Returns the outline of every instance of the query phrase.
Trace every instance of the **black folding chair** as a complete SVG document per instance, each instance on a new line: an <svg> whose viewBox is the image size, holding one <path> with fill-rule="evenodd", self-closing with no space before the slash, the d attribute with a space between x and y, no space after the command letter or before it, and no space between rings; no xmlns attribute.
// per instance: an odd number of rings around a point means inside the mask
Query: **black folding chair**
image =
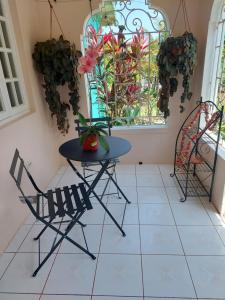
<svg viewBox="0 0 225 300"><path fill-rule="evenodd" d="M100 166L99 162L82 162L81 165L83 169L83 175L87 182L92 182L94 178L94 177L98 171L94 167ZM98 125L98 128L105 129L110 137L111 135L111 131L112 125L111 118L109 117L103 117L101 118L93 118L91 119L87 118L86 121L88 123L90 122L95 123L100 123L98 122L102 123ZM119 191L118 188L116 192L106 193L107 188L110 182L110 177L106 175L106 176L100 179L102 182L102 180L106 181L102 194L100 195L102 199L104 195L117 195L119 199L120 197ZM116 182L117 182L116 169L116 164L119 163L119 159L115 159L111 160L109 165L107 169L112 176L114 176ZM81 125L79 119L76 119L75 122L76 125L75 129L78 133L79 137L86 128L82 126Z"/></svg>
<svg viewBox="0 0 225 300"><path fill-rule="evenodd" d="M33 275L35 277L40 269L50 257L63 240L65 239L70 242L92 258L93 259L97 258L93 254L89 252L87 243L83 228L85 225L80 222L79 220L86 210L91 210L92 206L83 183L79 184L79 188L75 185L61 187L54 190L50 189L45 193L39 189L30 173L27 169L22 158L21 158L18 150L16 149L10 169L10 173L22 195L21 199L27 204L35 218L45 225L38 235L33 239L39 241L38 249L39 257L39 264ZM49 252L41 262L40 255L40 241L41 235L45 232L47 228L51 228L56 234L56 235L51 248ZM86 249L68 236L69 233L77 223L81 226L86 248ZM35 191L35 196L29 196L24 194L24 182L26 178L30 181ZM61 225L66 222L68 223L64 231L61 229ZM65 216L67 220L63 220ZM58 228L56 224L59 224ZM28 176L23 176L24 174Z"/></svg>

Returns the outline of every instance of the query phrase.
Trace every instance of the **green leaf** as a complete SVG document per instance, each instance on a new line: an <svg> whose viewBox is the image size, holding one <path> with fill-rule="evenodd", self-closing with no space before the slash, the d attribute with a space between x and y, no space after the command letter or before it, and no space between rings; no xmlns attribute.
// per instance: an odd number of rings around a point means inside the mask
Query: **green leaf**
<svg viewBox="0 0 225 300"><path fill-rule="evenodd" d="M99 141L101 146L108 152L110 148L109 149L109 145L106 139L104 139L106 138L101 135L99 135Z"/></svg>
<svg viewBox="0 0 225 300"><path fill-rule="evenodd" d="M86 120L84 116L80 113L76 114L78 115L78 119L81 124L81 125L86 126L88 125Z"/></svg>

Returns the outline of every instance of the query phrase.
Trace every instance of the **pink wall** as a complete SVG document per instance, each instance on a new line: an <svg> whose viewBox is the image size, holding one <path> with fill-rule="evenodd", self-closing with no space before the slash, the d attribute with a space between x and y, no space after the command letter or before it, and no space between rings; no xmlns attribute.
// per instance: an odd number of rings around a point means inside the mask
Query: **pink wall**
<svg viewBox="0 0 225 300"><path fill-rule="evenodd" d="M34 71L31 55L34 42L39 39L39 24L36 15L37 5L37 1L25 0L10 1L10 2L19 50L28 94L28 100L31 105L31 112L25 116L0 128L0 138L1 142L0 157L1 161L0 174L0 242L0 252L5 248L19 226L27 215L26 207L19 202L18 197L18 192L14 183L9 175L9 169L13 154L17 146L26 162L32 162L30 169L41 186L45 188L50 180L54 175L59 165L59 158L57 154L57 138L55 126L49 116L48 110L42 99L36 73Z"/></svg>

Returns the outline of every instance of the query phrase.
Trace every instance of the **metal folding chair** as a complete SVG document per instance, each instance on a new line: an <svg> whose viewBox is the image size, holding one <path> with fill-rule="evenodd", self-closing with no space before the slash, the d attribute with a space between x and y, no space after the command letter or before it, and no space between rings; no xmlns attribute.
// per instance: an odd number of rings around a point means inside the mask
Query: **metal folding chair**
<svg viewBox="0 0 225 300"><path fill-rule="evenodd" d="M41 268L54 252L64 239L68 241L88 255L93 259L97 258L91 253L89 251L83 227L86 226L79 221L79 220L86 210L91 210L92 206L83 183L80 183L79 186L74 185L68 186L64 186L63 188L49 189L46 193L40 190L24 163L24 162L20 155L18 150L16 149L9 172L15 181L18 188L22 195L20 198L27 204L35 218L45 225L43 228L34 240L38 240L39 244L38 243L39 263L37 268L32 275L35 276ZM56 234L56 235L49 253L41 260L40 254L41 250L40 243L40 239L42 235L50 227ZM72 229L77 223L81 226L86 248L82 246L69 237L68 235ZM30 181L35 191L35 196L29 196L24 194L24 181L27 186L26 178ZM61 227L64 222L68 223L64 231ZM65 216L67 220L64 220ZM28 176L23 176L24 174Z"/></svg>
<svg viewBox="0 0 225 300"><path fill-rule="evenodd" d="M99 170L95 168L97 167L101 167L101 165L97 162L82 162L81 165L83 169L83 175L85 179L88 182L92 182L94 177L95 177ZM111 136L111 130L112 126L111 119L110 117L101 117L103 118L98 118L86 119L87 122L98 123L102 123L98 127L107 131L109 136ZM106 172L106 176L100 179L102 181L103 179L106 183L100 196L103 198L103 196L110 195L117 195L118 199L120 197L121 199L118 188L116 192L106 193L107 188L109 185L111 179L110 178ZM111 160L107 170L112 176L114 176L116 182L117 182L116 169L116 164L119 163L119 159L114 159L112 160ZM85 127L81 126L80 121L75 119L75 123L76 125L75 129L78 133L79 138L81 134L85 129Z"/></svg>

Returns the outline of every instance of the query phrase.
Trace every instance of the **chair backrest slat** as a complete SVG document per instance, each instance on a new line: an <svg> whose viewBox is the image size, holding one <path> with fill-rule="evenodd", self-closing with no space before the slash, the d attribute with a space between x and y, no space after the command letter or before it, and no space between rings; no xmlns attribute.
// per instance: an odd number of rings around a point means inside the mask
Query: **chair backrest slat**
<svg viewBox="0 0 225 300"><path fill-rule="evenodd" d="M72 214L74 211L74 210L71 197L70 193L69 188L68 186L64 186L63 189L65 196L65 200L68 213Z"/></svg>
<svg viewBox="0 0 225 300"><path fill-rule="evenodd" d="M63 201L62 197L61 190L62 189L58 188L55 190L56 194L55 192L56 196L56 200L58 208L57 216L58 215L60 217L64 217L65 215L65 213Z"/></svg>
<svg viewBox="0 0 225 300"><path fill-rule="evenodd" d="M54 219L56 215L55 210L54 204L54 200L52 190L48 190L47 193L48 206L49 210L49 215L51 219Z"/></svg>
<svg viewBox="0 0 225 300"><path fill-rule="evenodd" d="M24 167L24 162L21 158L20 163L17 179L17 182L20 187L21 184L22 175Z"/></svg>
<svg viewBox="0 0 225 300"><path fill-rule="evenodd" d="M87 210L91 210L93 208L88 196L86 190L84 186L84 184L80 183L79 186L83 199L84 202L86 206Z"/></svg>
<svg viewBox="0 0 225 300"><path fill-rule="evenodd" d="M76 185L71 185L72 192L74 197L75 203L78 211L82 211L83 210L83 206L80 199L77 189Z"/></svg>
<svg viewBox="0 0 225 300"><path fill-rule="evenodd" d="M17 163L19 156L19 152L17 148L14 154L14 155L10 169L10 173L12 177L16 180L15 175L15 171Z"/></svg>

